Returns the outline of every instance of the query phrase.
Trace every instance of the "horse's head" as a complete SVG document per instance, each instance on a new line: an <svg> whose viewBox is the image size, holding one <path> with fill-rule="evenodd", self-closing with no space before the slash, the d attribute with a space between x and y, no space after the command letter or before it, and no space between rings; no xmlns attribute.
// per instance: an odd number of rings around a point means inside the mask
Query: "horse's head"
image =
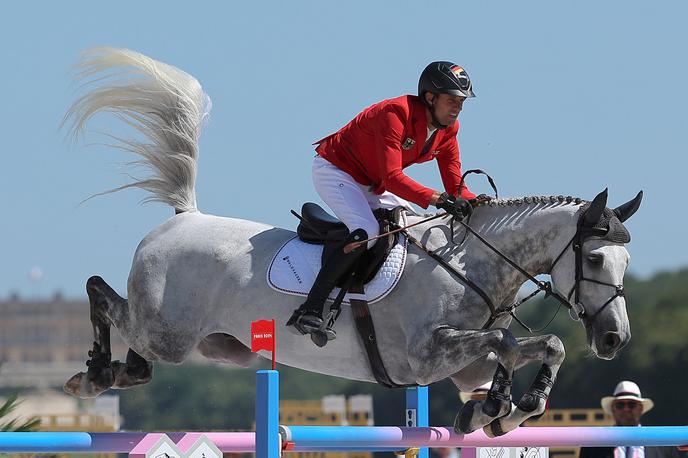
<svg viewBox="0 0 688 458"><path fill-rule="evenodd" d="M612 359L616 354L630 339L631 335L623 289L623 279L630 257L624 245L630 241L630 235L623 223L639 208L642 197L642 191L632 200L614 210L606 208L607 190L605 189L591 202L582 207L579 216L576 234L552 270L551 274L554 287L568 299L573 306L572 312L580 318L586 330L588 345L599 358Z"/></svg>

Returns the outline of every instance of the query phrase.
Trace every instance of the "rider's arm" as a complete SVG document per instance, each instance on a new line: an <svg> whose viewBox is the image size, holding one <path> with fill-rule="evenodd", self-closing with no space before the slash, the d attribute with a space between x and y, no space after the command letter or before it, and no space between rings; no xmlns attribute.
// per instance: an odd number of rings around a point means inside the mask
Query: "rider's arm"
<svg viewBox="0 0 688 458"><path fill-rule="evenodd" d="M378 121L375 132L375 150L377 155L378 165L385 189L393 194L417 204L423 208L427 208L429 204L435 203L439 195L437 192L420 184L403 173L402 168L402 152L401 148L404 125L402 116L393 109L389 108L378 114Z"/></svg>
<svg viewBox="0 0 688 458"><path fill-rule="evenodd" d="M461 189L458 188L461 181L461 166L458 143L456 135L458 131L458 123L453 127L448 127L453 130L446 132L447 138L437 147L440 152L436 158L443 184L447 193L453 195L466 199L472 199L477 196L466 187L465 183L461 185Z"/></svg>

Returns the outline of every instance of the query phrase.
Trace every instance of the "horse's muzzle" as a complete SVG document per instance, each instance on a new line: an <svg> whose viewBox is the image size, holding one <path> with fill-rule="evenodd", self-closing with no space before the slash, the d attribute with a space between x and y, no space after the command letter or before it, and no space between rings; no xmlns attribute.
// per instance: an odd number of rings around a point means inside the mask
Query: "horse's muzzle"
<svg viewBox="0 0 688 458"><path fill-rule="evenodd" d="M613 359L618 351L625 346L630 339L630 335L622 337L621 333L614 331L607 331L596 343L596 353L599 358L604 359Z"/></svg>

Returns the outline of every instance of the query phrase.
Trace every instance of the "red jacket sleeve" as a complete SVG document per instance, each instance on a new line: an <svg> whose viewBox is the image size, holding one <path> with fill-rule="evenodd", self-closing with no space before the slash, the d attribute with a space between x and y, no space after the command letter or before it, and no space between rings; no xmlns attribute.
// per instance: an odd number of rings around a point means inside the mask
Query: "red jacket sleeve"
<svg viewBox="0 0 688 458"><path fill-rule="evenodd" d="M444 187L446 192L451 195L459 196L465 199L471 199L477 196L468 189L465 184L461 184L461 189L458 189L462 174L458 143L456 135L449 134L445 140L437 147L440 152L436 158Z"/></svg>
<svg viewBox="0 0 688 458"><path fill-rule="evenodd" d="M418 183L403 173L402 168L402 153L401 146L404 127L402 116L392 109L388 108L378 114L378 121L375 136L375 149L383 187L388 191L402 198L417 204L423 208L427 208L429 204L434 191Z"/></svg>

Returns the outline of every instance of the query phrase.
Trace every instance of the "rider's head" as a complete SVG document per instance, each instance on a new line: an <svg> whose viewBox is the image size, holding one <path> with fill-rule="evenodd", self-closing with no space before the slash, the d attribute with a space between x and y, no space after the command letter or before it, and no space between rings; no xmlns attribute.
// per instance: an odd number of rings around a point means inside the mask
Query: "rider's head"
<svg viewBox="0 0 688 458"><path fill-rule="evenodd" d="M453 63L445 61L437 61L429 64L423 71L420 77L418 87L418 95L428 108L431 119L430 123L436 128L443 129L455 122L462 108L464 100L469 97L475 97L470 79L466 71L461 67Z"/></svg>

